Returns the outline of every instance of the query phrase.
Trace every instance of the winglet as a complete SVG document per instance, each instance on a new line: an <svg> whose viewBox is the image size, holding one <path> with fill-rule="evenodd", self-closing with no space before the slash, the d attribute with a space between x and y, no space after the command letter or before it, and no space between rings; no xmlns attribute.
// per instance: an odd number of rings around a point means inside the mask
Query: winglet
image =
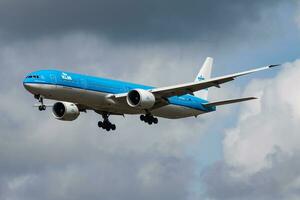
<svg viewBox="0 0 300 200"><path fill-rule="evenodd" d="M269 68L278 67L276 66L281 66L281 64L277 64L275 65L270 65Z"/></svg>

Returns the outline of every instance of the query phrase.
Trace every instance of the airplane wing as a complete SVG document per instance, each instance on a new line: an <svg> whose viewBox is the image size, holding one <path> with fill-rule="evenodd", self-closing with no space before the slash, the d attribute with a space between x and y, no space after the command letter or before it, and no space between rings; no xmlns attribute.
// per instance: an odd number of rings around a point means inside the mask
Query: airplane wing
<svg viewBox="0 0 300 200"><path fill-rule="evenodd" d="M193 94L193 92L205 89L212 87L216 87L220 88L221 84L235 80L235 78L249 74L260 71L269 69L280 65L270 65L265 67L257 68L255 69L233 74L209 79L198 82L193 82L182 84L165 87L156 88L148 90L150 92L154 94L157 99L157 100L166 99L173 96L179 96L187 94ZM128 93L123 93L121 94L117 94L110 96L112 97L119 100L126 97Z"/></svg>
<svg viewBox="0 0 300 200"><path fill-rule="evenodd" d="M166 98L174 96L179 96L193 93L193 92L209 88L214 86L219 88L221 84L232 81L236 78L242 76L252 73L264 70L275 67L280 65L271 65L259 68L238 73L236 73L229 75L213 78L206 80L198 82L194 82L182 84L166 87L162 87L149 90L151 92L157 97L164 98Z"/></svg>

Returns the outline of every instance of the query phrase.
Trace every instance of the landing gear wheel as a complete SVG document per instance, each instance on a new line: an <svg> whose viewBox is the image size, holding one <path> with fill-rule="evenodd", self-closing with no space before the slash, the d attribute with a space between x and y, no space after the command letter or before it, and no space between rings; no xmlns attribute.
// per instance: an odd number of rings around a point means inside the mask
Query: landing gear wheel
<svg viewBox="0 0 300 200"><path fill-rule="evenodd" d="M152 123L157 124L158 123L158 119L155 117L154 117L150 114L145 114L147 115L142 115L140 116L140 120L146 122L144 123L148 123L150 125L154 124Z"/></svg>
<svg viewBox="0 0 300 200"><path fill-rule="evenodd" d="M37 108L41 111L42 111L46 110L46 106L45 105L41 105Z"/></svg>
<svg viewBox="0 0 300 200"><path fill-rule="evenodd" d="M40 106L38 106L39 111L43 111L46 110L46 106L44 105L43 98L41 95L34 95L34 98L38 99L39 103L41 103Z"/></svg>
<svg viewBox="0 0 300 200"><path fill-rule="evenodd" d="M98 124L99 127L106 130L106 131L115 130L116 130L116 125L111 123L108 118L110 116L107 114L103 114L102 117L103 117L103 121L99 121Z"/></svg>

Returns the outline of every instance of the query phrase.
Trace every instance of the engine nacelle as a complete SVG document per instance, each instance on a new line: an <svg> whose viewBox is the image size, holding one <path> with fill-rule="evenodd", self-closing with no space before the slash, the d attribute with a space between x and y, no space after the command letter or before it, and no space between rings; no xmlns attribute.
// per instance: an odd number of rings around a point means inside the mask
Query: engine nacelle
<svg viewBox="0 0 300 200"><path fill-rule="evenodd" d="M79 108L73 103L65 102L58 102L53 105L52 112L55 118L59 120L68 121L72 121L76 119L77 119L80 114Z"/></svg>
<svg viewBox="0 0 300 200"><path fill-rule="evenodd" d="M155 97L151 92L141 89L134 89L129 92L127 96L127 102L131 107L143 109L148 109L152 107L155 103Z"/></svg>

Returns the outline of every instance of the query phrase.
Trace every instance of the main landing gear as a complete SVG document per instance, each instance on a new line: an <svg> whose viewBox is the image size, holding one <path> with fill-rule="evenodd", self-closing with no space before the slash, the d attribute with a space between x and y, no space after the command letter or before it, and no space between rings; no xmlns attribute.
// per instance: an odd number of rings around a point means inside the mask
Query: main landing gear
<svg viewBox="0 0 300 200"><path fill-rule="evenodd" d="M111 123L108 118L109 118L109 115L107 114L102 114L103 120L104 121L99 121L98 123L98 127L106 130L107 131L114 130L112 131L116 130L116 125Z"/></svg>
<svg viewBox="0 0 300 200"><path fill-rule="evenodd" d="M40 95L34 95L35 98L38 99L38 100L41 105L38 106L39 111L43 111L46 110L46 105L44 105L43 97Z"/></svg>
<svg viewBox="0 0 300 200"><path fill-rule="evenodd" d="M148 123L150 125L154 123L155 124L159 123L158 122L158 119L157 118L152 116L153 115L147 114L146 115L142 115L140 116L140 120L146 122L144 123Z"/></svg>

